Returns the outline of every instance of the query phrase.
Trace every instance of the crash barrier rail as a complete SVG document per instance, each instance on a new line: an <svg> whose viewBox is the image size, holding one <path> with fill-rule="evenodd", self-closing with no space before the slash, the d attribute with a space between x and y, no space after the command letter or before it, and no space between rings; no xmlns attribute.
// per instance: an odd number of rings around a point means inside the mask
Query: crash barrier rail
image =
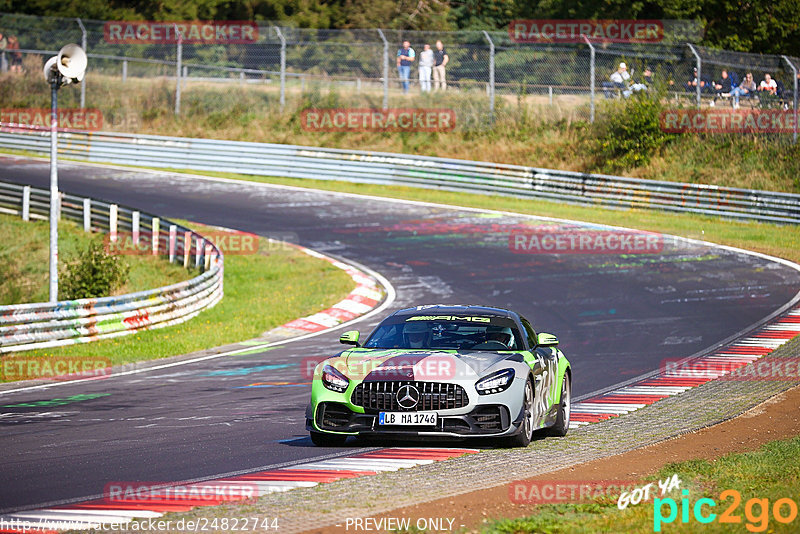
<svg viewBox="0 0 800 534"><path fill-rule="evenodd" d="M669 182L444 158L288 145L96 132L73 132L60 134L59 150L62 155L92 161L164 168L219 171L245 174L405 186L542 199L568 203L625 208L636 208L695 213L738 219L800 224L800 195L794 194L674 182ZM20 150L46 154L50 148L48 133L21 126L14 130L0 132L0 148Z"/></svg>
<svg viewBox="0 0 800 534"><path fill-rule="evenodd" d="M216 245L201 235L183 226L150 214L98 200L60 193L60 217L83 225L85 232L94 229L109 232L105 239L111 245L123 239L132 241L118 246L136 246L138 251L153 255L168 254L170 262L180 261L185 268L195 268L203 272L192 279L164 287L118 296L61 301L56 303L36 303L0 306L0 354L19 351L80 343L130 334L142 330L164 327L182 322L215 305L223 296L223 255ZM25 219L49 220L50 191L0 181L0 213L18 215ZM120 232L131 232L122 237Z"/></svg>

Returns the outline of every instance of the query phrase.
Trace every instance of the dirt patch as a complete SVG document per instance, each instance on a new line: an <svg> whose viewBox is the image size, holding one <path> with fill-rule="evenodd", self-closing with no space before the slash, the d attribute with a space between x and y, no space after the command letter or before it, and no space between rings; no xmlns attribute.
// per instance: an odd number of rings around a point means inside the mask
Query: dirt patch
<svg viewBox="0 0 800 534"><path fill-rule="evenodd" d="M756 450L767 442L791 438L800 434L800 385L757 405L742 415L725 422L636 450L527 479L525 482L598 480L627 482L654 474L667 463L699 459L713 459L729 454ZM508 484L398 509L372 517L378 518L410 518L413 525L418 518L455 518L453 529L463 528L474 531L479 530L482 524L490 519L523 517L532 513L532 504L515 504L510 498ZM329 534L340 533L346 529L342 526L311 530L310 532Z"/></svg>

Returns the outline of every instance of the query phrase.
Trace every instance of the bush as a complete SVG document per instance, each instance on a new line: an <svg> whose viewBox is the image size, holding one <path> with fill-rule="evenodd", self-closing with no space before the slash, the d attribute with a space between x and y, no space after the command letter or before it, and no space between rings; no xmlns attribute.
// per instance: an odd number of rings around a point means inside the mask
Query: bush
<svg viewBox="0 0 800 534"><path fill-rule="evenodd" d="M606 172L614 172L647 165L652 155L675 136L664 132L661 128L659 117L663 107L658 97L653 98L640 93L620 102L611 103L605 107L588 133L592 138L589 143L597 161L596 166Z"/></svg>
<svg viewBox="0 0 800 534"><path fill-rule="evenodd" d="M96 298L108 296L116 289L123 286L127 282L130 269L129 265L122 261L119 257L108 254L101 242L94 241L89 243L86 249L78 252L76 259L66 264L61 276L60 289L60 298L68 300L87 298Z"/></svg>

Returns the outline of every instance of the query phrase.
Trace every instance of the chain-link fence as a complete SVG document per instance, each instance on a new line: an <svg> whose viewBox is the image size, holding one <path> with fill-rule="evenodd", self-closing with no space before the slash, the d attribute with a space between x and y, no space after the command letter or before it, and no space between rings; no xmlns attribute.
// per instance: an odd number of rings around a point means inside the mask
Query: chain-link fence
<svg viewBox="0 0 800 534"><path fill-rule="evenodd" d="M106 22L4 14L0 16L0 32L18 37L19 50L5 50L0 56L2 72L28 71L31 82L24 88L0 90L0 107L49 107L49 93L44 82L34 82L44 61L69 41L83 45L89 56L89 70L80 91L62 91L65 105L103 109L106 129L137 132L137 125L125 119L130 110L141 110L146 118L197 112L228 114L238 108L250 113L300 109L311 104L374 108L444 105L490 119L497 107L521 102L570 114L576 119L593 120L599 101L630 96L632 81L651 91L657 87L676 105L696 108L740 103L753 108L797 109L798 58L719 51L687 43L655 44L649 43L519 43L504 31L429 32L369 29L331 30L302 29L259 23L256 37L245 43L209 43L175 42L123 43L109 39ZM412 63L409 92L404 92L396 62L402 41L409 40L419 59L423 46L441 40L449 59L445 69L446 89L432 82L430 94L423 93L416 64ZM778 86L774 92L755 92L739 100L720 88L723 69L739 84L751 72L757 84L769 74ZM625 62L629 78L622 87L610 77Z"/></svg>

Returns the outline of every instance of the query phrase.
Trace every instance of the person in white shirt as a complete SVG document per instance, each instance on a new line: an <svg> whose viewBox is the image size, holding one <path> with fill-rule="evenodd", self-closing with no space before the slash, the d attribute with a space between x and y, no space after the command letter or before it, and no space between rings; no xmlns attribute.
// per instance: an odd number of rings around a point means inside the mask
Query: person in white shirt
<svg viewBox="0 0 800 534"><path fill-rule="evenodd" d="M419 72L420 88L422 92L431 92L431 77L434 64L434 53L429 44L424 44L423 50L420 54L419 61Z"/></svg>
<svg viewBox="0 0 800 534"><path fill-rule="evenodd" d="M758 90L761 91L765 91L775 96L777 92L777 87L776 80L772 79L771 75L767 73L764 80L760 82Z"/></svg>

